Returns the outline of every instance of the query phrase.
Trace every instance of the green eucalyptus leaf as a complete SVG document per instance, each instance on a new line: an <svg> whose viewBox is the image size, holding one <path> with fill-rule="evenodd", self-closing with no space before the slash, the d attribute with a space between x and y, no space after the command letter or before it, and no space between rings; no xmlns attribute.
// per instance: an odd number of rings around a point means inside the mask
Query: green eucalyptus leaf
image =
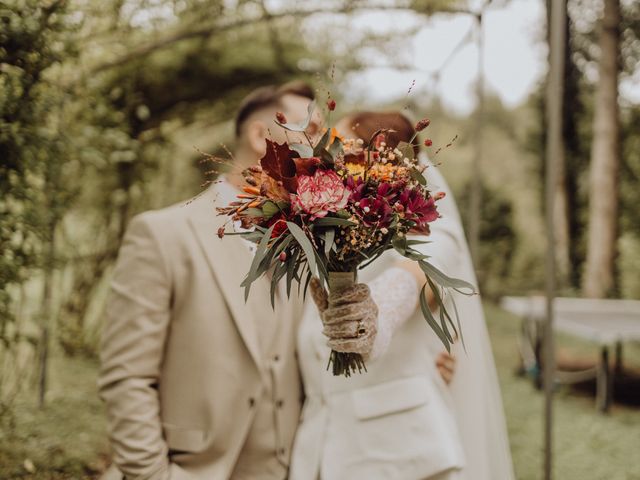
<svg viewBox="0 0 640 480"><path fill-rule="evenodd" d="M447 337L438 324L433 315L429 307L425 296L427 283L425 283L421 290L420 295L420 305L423 316L429 325L439 338L448 352L450 352L450 344Z"/></svg>
<svg viewBox="0 0 640 480"><path fill-rule="evenodd" d="M303 300L306 300L306 295L310 281L312 277L312 274L310 270L307 271L307 276L304 284L303 293Z"/></svg>
<svg viewBox="0 0 640 480"><path fill-rule="evenodd" d="M338 138L336 137L330 146L328 150L328 151L334 159L343 151L343 146L342 141Z"/></svg>
<svg viewBox="0 0 640 480"><path fill-rule="evenodd" d="M315 107L316 103L315 100L309 103L307 116L303 122L298 124L292 123L285 123L285 124L275 121L278 125L287 130L297 132L304 132L308 127L312 117Z"/></svg>
<svg viewBox="0 0 640 480"><path fill-rule="evenodd" d="M292 151L293 150L298 153L301 158L307 158L312 157L314 156L314 152L312 147L306 144L296 143L288 145Z"/></svg>
<svg viewBox="0 0 640 480"><path fill-rule="evenodd" d="M325 150L328 144L331 134L331 129L327 129L327 130L323 135L319 141L315 146L313 150L313 156L321 156L322 151L327 151ZM332 159L333 161L333 156Z"/></svg>
<svg viewBox="0 0 640 480"><path fill-rule="evenodd" d="M300 250L298 249L291 249L290 255L288 257L286 263L287 267L286 288L287 293L287 297L290 297L290 294L292 282L295 277L297 260Z"/></svg>
<svg viewBox="0 0 640 480"><path fill-rule="evenodd" d="M277 290L277 286L279 282L286 273L286 268L283 262L277 262L272 273L271 279L270 292L270 296L272 308L275 309L275 295Z"/></svg>
<svg viewBox="0 0 640 480"><path fill-rule="evenodd" d="M454 295L451 295L451 300L455 315L458 328L459 335L463 348L466 353L466 346L462 329L461 324L460 317L455 300Z"/></svg>
<svg viewBox="0 0 640 480"><path fill-rule="evenodd" d="M273 230L274 226L271 226L265 233L263 237L258 245L257 249L248 273L244 283L245 291L245 302L248 298L249 292L251 284L257 277L257 272L261 262L265 256L268 244L271 238L271 234Z"/></svg>
<svg viewBox="0 0 640 480"><path fill-rule="evenodd" d="M476 293L475 287L470 283L463 280L450 277L445 274L430 263L425 261L419 261L419 264L424 273L439 285L447 288L451 288L465 295L472 295Z"/></svg>
<svg viewBox="0 0 640 480"><path fill-rule="evenodd" d="M280 210L279 206L275 203L271 201L268 201L263 204L262 208L262 212L265 219L269 219L275 215L280 212Z"/></svg>
<svg viewBox="0 0 640 480"><path fill-rule="evenodd" d="M246 209L246 213L250 216L258 218L266 218L264 214L262 209L258 208L252 208L254 207Z"/></svg>
<svg viewBox="0 0 640 480"><path fill-rule="evenodd" d="M335 229L331 228L326 231L324 237L324 250L325 256L327 256L328 257L332 246L333 246L335 238Z"/></svg>
<svg viewBox="0 0 640 480"><path fill-rule="evenodd" d="M323 164L328 166L332 166L334 163L334 158L327 150L323 149L316 154L316 156L319 156Z"/></svg>
<svg viewBox="0 0 640 480"><path fill-rule="evenodd" d="M452 343L454 342L452 335L451 335L447 326L447 320L453 328L455 333L457 334L455 325L454 325L444 304L443 299L438 288L430 278L426 276L426 279L436 299L439 309L440 323L443 330L448 339Z"/></svg>
<svg viewBox="0 0 640 480"><path fill-rule="evenodd" d="M397 235L393 237L392 241L392 245L402 256L406 256L407 246L407 240L405 236L399 236Z"/></svg>
<svg viewBox="0 0 640 480"><path fill-rule="evenodd" d="M309 269L312 275L316 272L315 251L309 239L301 228L296 224L292 222L286 222L289 230L301 247L305 255L307 261L309 265Z"/></svg>
<svg viewBox="0 0 640 480"><path fill-rule="evenodd" d="M407 239L406 245L409 246L425 244L428 244L432 242L428 240L427 240Z"/></svg>
<svg viewBox="0 0 640 480"><path fill-rule="evenodd" d="M413 146L409 142L400 141L397 147L405 158L413 159L415 154Z"/></svg>
<svg viewBox="0 0 640 480"><path fill-rule="evenodd" d="M424 176L419 170L415 168L411 168L409 171L411 178L416 181L421 185L426 186L427 184L426 178Z"/></svg>
<svg viewBox="0 0 640 480"><path fill-rule="evenodd" d="M333 217L324 217L316 219L313 223L315 227L338 226L355 226L356 224L349 220L343 218Z"/></svg>

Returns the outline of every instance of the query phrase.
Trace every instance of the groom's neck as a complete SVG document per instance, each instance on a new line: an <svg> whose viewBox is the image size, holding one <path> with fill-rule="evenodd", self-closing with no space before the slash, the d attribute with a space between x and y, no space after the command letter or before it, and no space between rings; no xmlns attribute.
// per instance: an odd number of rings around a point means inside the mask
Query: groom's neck
<svg viewBox="0 0 640 480"><path fill-rule="evenodd" d="M259 159L252 149L240 146L234 151L233 160L231 171L226 176L229 182L238 187L244 185L244 182L242 174L243 171L248 168L259 163Z"/></svg>

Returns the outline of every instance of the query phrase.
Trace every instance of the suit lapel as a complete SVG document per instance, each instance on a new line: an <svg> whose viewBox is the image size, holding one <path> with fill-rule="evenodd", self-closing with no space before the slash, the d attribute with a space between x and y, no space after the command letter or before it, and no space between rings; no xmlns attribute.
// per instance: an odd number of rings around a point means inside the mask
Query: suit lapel
<svg viewBox="0 0 640 480"><path fill-rule="evenodd" d="M204 253L214 276L221 289L239 332L256 364L261 365L261 354L255 325L255 321L270 321L268 313L271 308L268 299L265 304L265 285L266 279L262 278L257 280L252 287L249 299L244 302L244 289L240 286L250 268L252 258L242 240L239 236L230 236L220 240L217 236L217 229L222 226L226 218L218 216L215 210L215 188L212 188L187 207L193 209L193 213L189 217L189 222Z"/></svg>

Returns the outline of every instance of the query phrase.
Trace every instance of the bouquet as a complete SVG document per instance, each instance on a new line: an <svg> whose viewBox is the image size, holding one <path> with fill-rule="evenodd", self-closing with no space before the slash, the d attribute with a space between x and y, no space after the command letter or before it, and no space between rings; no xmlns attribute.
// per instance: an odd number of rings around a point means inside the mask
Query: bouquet
<svg viewBox="0 0 640 480"><path fill-rule="evenodd" d="M449 277L429 262L429 258L413 247L425 241L410 238L412 233L428 235L430 223L438 220L437 202L445 194L429 192L424 174L425 167L415 158L413 140L390 149L385 142L389 130L379 130L368 141L340 138L328 127L323 136L315 143L307 136L307 143L276 143L266 139L266 152L259 164L249 168L242 173L246 183L237 201L218 209L218 214L230 216L228 221L241 222L242 231L227 232L224 225L218 232L220 239L226 234L239 235L257 244L255 256L243 284L246 299L253 281L270 271L272 307L278 283L284 279L289 297L294 280L305 295L312 276L317 276L330 292L357 281L357 271L375 261L387 250L394 249L403 256L418 263L426 278L420 297L420 305L423 316L447 349L461 333L457 311L455 323L443 300L446 288L468 294L475 292L473 286L465 281ZM367 370L363 358L355 353L332 351L328 360L334 375L349 375L353 372ZM275 121L280 127L292 132L306 132L315 106L312 102L305 121L300 124L287 123L283 114L277 113ZM429 308L424 294L427 287L432 290L439 306L437 318ZM424 119L415 126L417 132L427 127L430 121ZM328 104L330 111L336 105L331 99Z"/></svg>

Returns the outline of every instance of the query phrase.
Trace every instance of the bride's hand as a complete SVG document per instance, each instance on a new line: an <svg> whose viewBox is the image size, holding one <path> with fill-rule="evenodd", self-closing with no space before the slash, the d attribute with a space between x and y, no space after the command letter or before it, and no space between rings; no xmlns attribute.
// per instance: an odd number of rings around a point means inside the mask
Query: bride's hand
<svg viewBox="0 0 640 480"><path fill-rule="evenodd" d="M450 384L453 378L455 371L456 365L456 361L455 357L447 352L441 352L438 356L436 360L436 366L440 375L446 384Z"/></svg>
<svg viewBox="0 0 640 480"><path fill-rule="evenodd" d="M334 350L340 352L358 353L365 356L371 352L377 332L377 325L378 309L371 297L369 287L364 284L359 284L328 294L317 279L313 279L311 283L311 294L319 310L324 327L323 334L329 338L328 346Z"/></svg>

